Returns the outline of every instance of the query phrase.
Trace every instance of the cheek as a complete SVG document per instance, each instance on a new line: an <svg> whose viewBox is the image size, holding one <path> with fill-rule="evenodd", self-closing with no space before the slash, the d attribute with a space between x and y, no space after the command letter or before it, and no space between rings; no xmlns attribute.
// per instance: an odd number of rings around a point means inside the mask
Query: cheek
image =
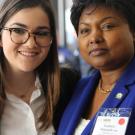
<svg viewBox="0 0 135 135"><path fill-rule="evenodd" d="M13 42L12 42L9 34L5 32L4 31L1 37L1 46L5 47L9 46L9 47L13 45Z"/></svg>
<svg viewBox="0 0 135 135"><path fill-rule="evenodd" d="M88 41L87 39L83 38L84 39L78 38L78 45L81 56L86 60L86 57L88 57L89 48Z"/></svg>
<svg viewBox="0 0 135 135"><path fill-rule="evenodd" d="M3 39L1 45L3 49L4 54L6 55L8 52L9 54L13 51L10 51L14 48L14 44L13 46L10 41L5 39Z"/></svg>
<svg viewBox="0 0 135 135"><path fill-rule="evenodd" d="M80 53L82 57L85 61L86 63L90 64L89 50L89 48L87 44L89 43L85 42L81 42L83 43L79 43L79 47Z"/></svg>
<svg viewBox="0 0 135 135"><path fill-rule="evenodd" d="M127 34L124 35L124 34L121 36L116 36L112 39L110 39L111 43L109 44L113 44L113 46L117 48L119 48L123 49L121 48L126 49L133 49L134 47L134 40L132 35L127 33Z"/></svg>
<svg viewBox="0 0 135 135"><path fill-rule="evenodd" d="M87 41L88 40L84 39L79 38L78 40L78 44L80 52L86 51L87 49Z"/></svg>
<svg viewBox="0 0 135 135"><path fill-rule="evenodd" d="M116 35L115 37L108 38L108 43L107 43L111 53L111 56L115 58L117 57L119 60L119 58L122 59L127 58L127 60L132 58L134 55L134 40L132 34L127 32L128 33L124 34L126 32L122 32L124 33L120 35Z"/></svg>
<svg viewBox="0 0 135 135"><path fill-rule="evenodd" d="M78 44L80 52L83 57L88 54L89 50L88 40L84 39L80 39L79 41L78 39Z"/></svg>

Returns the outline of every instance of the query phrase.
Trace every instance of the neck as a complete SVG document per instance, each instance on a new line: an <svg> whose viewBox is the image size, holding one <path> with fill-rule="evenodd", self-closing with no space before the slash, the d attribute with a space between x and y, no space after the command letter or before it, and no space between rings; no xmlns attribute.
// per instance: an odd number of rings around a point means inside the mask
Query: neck
<svg viewBox="0 0 135 135"><path fill-rule="evenodd" d="M108 69L104 70L106 69L101 69L100 71L102 80L102 84L105 85L109 85L107 84L111 85L117 81L123 73L124 72L126 67L128 66L126 65L130 62L126 62L128 63L122 65L118 67L116 67L113 69Z"/></svg>
<svg viewBox="0 0 135 135"><path fill-rule="evenodd" d="M5 90L9 93L13 94L17 96L22 96L22 95L24 96L28 94L28 93L32 93L32 89L33 91L35 86L35 81L36 77L34 73L30 72L32 73L22 73L16 74L12 72L8 73L6 73L5 81L4 86L5 84Z"/></svg>

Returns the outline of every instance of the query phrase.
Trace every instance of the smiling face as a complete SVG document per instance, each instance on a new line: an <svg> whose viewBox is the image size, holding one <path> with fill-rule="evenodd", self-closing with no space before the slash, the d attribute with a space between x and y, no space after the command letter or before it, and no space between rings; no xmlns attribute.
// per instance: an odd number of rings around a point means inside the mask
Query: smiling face
<svg viewBox="0 0 135 135"><path fill-rule="evenodd" d="M129 62L134 55L134 42L133 44L134 39L134 35L131 31L128 24L124 18L120 15L111 9L107 8L100 6L102 7L97 7L94 11L94 7L90 7L90 8L84 10L81 16L79 21L78 32L78 40L80 52L82 56L87 63L100 70L113 70L125 65Z"/></svg>
<svg viewBox="0 0 135 135"><path fill-rule="evenodd" d="M1 46L3 49L3 50L5 57L6 65L11 68L16 71L30 72L36 69L46 58L48 54L49 50L50 47L42 47L39 45L37 43L34 38L36 37L32 34L31 35L29 39L23 44L17 44L12 41L10 35L10 31L8 30L2 30ZM7 22L4 27L11 28L21 28L26 29L31 33L40 33L42 34L50 31L49 19L46 13L39 7L35 7L33 8L29 8L23 9L18 12L10 18ZM43 40L41 36L41 42ZM16 32L21 32L17 30ZM38 35L37 38L39 38ZM38 39L39 40L40 42L40 39Z"/></svg>

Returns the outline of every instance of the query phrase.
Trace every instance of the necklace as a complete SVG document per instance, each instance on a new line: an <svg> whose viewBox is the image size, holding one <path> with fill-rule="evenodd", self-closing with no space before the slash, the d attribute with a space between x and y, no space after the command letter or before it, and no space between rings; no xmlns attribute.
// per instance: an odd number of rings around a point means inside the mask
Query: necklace
<svg viewBox="0 0 135 135"><path fill-rule="evenodd" d="M98 89L101 93L106 94L112 91L113 87L114 87L115 83L112 84L110 88L106 89L103 89L102 86L102 80L99 81Z"/></svg>

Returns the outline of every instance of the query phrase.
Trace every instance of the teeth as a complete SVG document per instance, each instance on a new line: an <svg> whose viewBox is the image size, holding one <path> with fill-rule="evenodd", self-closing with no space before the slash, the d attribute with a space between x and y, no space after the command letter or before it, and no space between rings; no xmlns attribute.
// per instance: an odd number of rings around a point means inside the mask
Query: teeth
<svg viewBox="0 0 135 135"><path fill-rule="evenodd" d="M25 56L35 56L37 54L33 52L21 52L19 53Z"/></svg>

